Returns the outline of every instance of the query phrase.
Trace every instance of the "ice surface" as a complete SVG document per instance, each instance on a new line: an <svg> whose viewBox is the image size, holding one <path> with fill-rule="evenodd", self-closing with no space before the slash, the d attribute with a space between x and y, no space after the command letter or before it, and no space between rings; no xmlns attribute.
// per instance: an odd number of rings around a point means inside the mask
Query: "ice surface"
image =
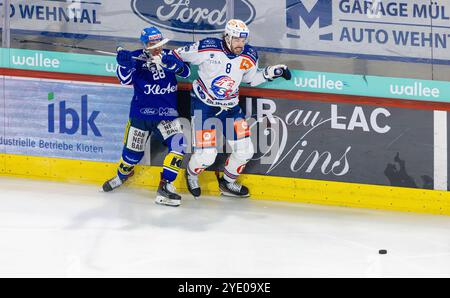
<svg viewBox="0 0 450 298"><path fill-rule="evenodd" d="M0 177L0 276L140 277L408 277L450 277L450 217L299 204L278 202L206 197L196 200L185 193L181 207L177 208L156 205L153 200L155 193L148 190L123 187L111 193L99 193L100 186L49 182ZM378 249L387 249L387 255L378 255Z"/></svg>

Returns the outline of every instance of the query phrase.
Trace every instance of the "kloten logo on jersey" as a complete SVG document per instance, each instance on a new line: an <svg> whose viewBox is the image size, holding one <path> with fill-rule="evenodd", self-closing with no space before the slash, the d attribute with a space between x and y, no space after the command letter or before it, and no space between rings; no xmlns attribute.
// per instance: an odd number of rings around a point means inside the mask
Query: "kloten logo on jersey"
<svg viewBox="0 0 450 298"><path fill-rule="evenodd" d="M154 0L150 1L146 0L132 0L131 5L135 14L145 21L153 25L170 30L180 32L189 33L193 32L203 34L220 33L224 30L227 20L227 5L226 0ZM235 12L234 17L242 20L247 24L251 23L255 16L255 9L251 3L247 0L234 0L234 7Z"/></svg>

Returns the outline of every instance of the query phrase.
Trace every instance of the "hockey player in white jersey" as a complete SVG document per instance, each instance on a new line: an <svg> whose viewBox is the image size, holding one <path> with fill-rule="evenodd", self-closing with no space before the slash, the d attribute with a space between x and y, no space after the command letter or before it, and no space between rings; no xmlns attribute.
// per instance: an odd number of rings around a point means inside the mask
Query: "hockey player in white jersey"
<svg viewBox="0 0 450 298"><path fill-rule="evenodd" d="M194 151L187 166L186 177L188 188L193 196L198 197L202 194L198 179L198 175L214 163L218 152L216 146L216 136L223 133L232 148L232 152L226 162L223 176L219 178L219 188L223 195L239 197L249 197L249 189L235 181L254 154L253 146L250 140L250 130L243 113L238 104L239 98L239 85L243 82L255 86L278 77L283 77L288 80L292 78L290 72L286 65L269 66L262 70L258 69L258 56L256 50L247 44L249 31L245 23L240 20L232 19L227 22L223 39L207 38L188 46L174 50L174 55L184 62L199 66L198 74L199 78L193 82L193 90L191 94L191 111L194 135L192 136ZM227 123L231 123L234 128L226 128ZM212 118L216 119L215 124L210 125Z"/></svg>

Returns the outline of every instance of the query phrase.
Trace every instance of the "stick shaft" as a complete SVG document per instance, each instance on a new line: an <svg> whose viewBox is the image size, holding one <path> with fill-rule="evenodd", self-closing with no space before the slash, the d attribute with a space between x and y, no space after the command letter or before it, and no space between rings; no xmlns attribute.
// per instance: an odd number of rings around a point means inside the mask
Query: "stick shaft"
<svg viewBox="0 0 450 298"><path fill-rule="evenodd" d="M37 41L29 40L21 40L18 42L23 43L33 43L57 46L68 48L79 49L94 52L108 55L115 56L117 55L117 52L112 52L99 50L91 48L78 46L60 43L52 42ZM134 61L135 60L147 61L148 60L137 57L133 57ZM118 50L123 50L123 48L119 47Z"/></svg>

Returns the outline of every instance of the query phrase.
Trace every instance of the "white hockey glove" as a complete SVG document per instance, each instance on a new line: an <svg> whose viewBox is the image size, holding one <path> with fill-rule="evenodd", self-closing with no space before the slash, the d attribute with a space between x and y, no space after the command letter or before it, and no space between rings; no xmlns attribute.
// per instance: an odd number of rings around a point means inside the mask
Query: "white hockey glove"
<svg viewBox="0 0 450 298"><path fill-rule="evenodd" d="M158 70L162 70L164 65L163 64L161 60L162 54L155 56L150 56L147 62L147 66L149 70L155 69L156 68Z"/></svg>
<svg viewBox="0 0 450 298"><path fill-rule="evenodd" d="M285 78L286 80L290 80L291 78L291 73L287 66L285 65L273 65L275 66L270 66L266 67L263 73L264 78L270 81L271 81L276 78L281 77Z"/></svg>

